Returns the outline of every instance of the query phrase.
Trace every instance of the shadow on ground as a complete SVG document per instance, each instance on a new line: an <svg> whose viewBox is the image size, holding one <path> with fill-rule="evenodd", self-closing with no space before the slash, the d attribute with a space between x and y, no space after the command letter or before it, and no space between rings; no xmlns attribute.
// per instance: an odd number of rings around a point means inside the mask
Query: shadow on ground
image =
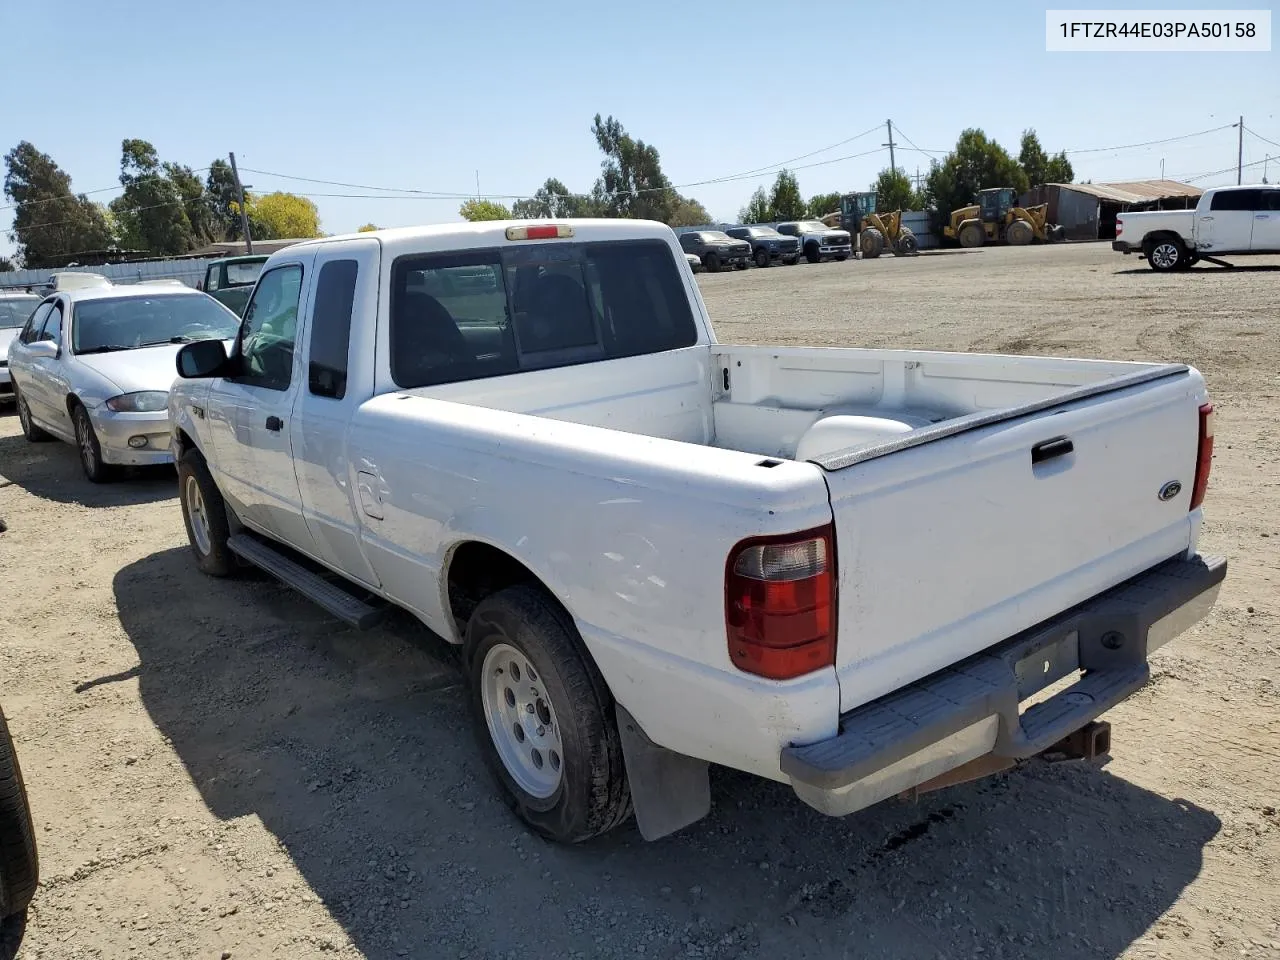
<svg viewBox="0 0 1280 960"><path fill-rule="evenodd" d="M1006 776L932 795L916 805L888 803L845 820L828 819L801 805L784 786L724 771L714 776L712 816L677 836L645 845L631 824L602 840L574 848L552 846L528 834L495 796L472 741L462 688L446 647L403 622L361 635L338 627L316 608L269 582L219 581L200 576L185 548L147 557L119 571L113 586L121 620L138 653L141 700L162 733L169 738L212 812L223 820L253 814L283 843L307 881L364 954L377 960L409 955L652 957L1116 957L1168 910L1201 869L1203 847L1220 828L1211 812L1160 797L1090 766L1037 764ZM182 603L155 603L159 596L182 597Z"/></svg>
<svg viewBox="0 0 1280 960"><path fill-rule="evenodd" d="M1257 273L1280 272L1280 265L1271 264L1235 265L1226 268L1211 264L1199 264L1187 271L1175 271L1173 275L1178 275L1187 273L1214 272L1225 274L1234 273ZM1170 275L1153 269L1145 265L1139 267L1113 271L1117 275L1126 275L1139 274L1150 275L1154 277Z"/></svg>
<svg viewBox="0 0 1280 960"><path fill-rule="evenodd" d="M72 445L57 441L30 443L20 434L0 438L0 483L9 482L40 498L62 503L72 503L88 507L112 507L156 502L177 497L176 471L170 466L132 468L122 471L118 479L106 484L93 484L84 475L76 450Z"/></svg>

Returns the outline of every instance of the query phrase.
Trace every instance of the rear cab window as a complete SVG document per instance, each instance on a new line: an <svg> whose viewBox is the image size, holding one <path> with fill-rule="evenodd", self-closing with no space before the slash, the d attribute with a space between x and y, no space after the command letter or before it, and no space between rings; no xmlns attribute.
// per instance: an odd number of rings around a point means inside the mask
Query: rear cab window
<svg viewBox="0 0 1280 960"><path fill-rule="evenodd" d="M696 344L698 332L683 280L669 246L658 239L574 243L551 243L450 253L400 256L393 265L389 332L391 378L400 388L413 388L677 349Z"/></svg>

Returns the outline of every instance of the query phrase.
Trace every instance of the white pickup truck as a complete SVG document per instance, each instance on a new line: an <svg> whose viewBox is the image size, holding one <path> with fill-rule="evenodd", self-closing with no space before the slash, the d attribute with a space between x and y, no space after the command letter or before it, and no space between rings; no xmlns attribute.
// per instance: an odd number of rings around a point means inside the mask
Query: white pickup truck
<svg viewBox="0 0 1280 960"><path fill-rule="evenodd" d="M1106 749L1106 727L1093 721L1148 681L1147 655L1209 611L1225 574L1225 561L1196 553L1212 448L1212 413L1201 374L1184 365L857 349L719 344L695 280L670 228L641 220L478 222L307 240L275 253L264 266L233 344L211 339L183 347L169 403L183 514L198 566L216 577L256 564L358 627L394 604L461 648L479 745L508 802L533 829L559 841L581 841L635 816L642 836L652 840L700 819L710 808L710 762L791 784L801 799L831 816L1003 768L1054 746L1084 756Z"/></svg>
<svg viewBox="0 0 1280 960"><path fill-rule="evenodd" d="M1226 256L1280 254L1280 186L1232 186L1209 189L1201 196L1194 210L1138 212L1118 214L1113 250L1127 254L1140 253L1155 271L1186 269L1203 260L1223 266L1232 266L1219 258Z"/></svg>

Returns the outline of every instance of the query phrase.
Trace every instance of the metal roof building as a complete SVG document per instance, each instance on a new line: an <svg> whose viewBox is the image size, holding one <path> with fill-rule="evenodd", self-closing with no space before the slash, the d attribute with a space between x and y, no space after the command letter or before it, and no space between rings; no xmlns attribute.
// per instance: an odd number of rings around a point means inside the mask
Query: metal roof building
<svg viewBox="0 0 1280 960"><path fill-rule="evenodd" d="M1116 214L1130 210L1178 209L1193 208L1204 191L1200 188L1174 180L1152 180L1106 183L1050 183L1033 188L1021 197L1024 205L1047 203L1049 221L1064 226L1067 239L1083 240L1098 239L1114 239Z"/></svg>

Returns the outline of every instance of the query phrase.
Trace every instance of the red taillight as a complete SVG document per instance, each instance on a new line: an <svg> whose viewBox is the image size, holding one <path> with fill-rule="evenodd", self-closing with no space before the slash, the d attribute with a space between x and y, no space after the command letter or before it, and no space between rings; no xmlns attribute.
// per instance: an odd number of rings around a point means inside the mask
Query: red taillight
<svg viewBox="0 0 1280 960"><path fill-rule="evenodd" d="M773 679L790 679L834 664L836 644L835 617L836 586L832 529L828 527L782 536L753 538L737 545L729 557L726 569L726 622L730 659L742 671Z"/></svg>
<svg viewBox="0 0 1280 960"><path fill-rule="evenodd" d="M1123 231L1123 222L1117 218L1116 225L1116 238L1120 237Z"/></svg>
<svg viewBox="0 0 1280 960"><path fill-rule="evenodd" d="M1204 499L1211 471L1214 440L1214 408L1212 402L1199 406L1199 436L1197 460L1194 484L1189 509L1193 510L1200 506Z"/></svg>
<svg viewBox="0 0 1280 960"><path fill-rule="evenodd" d="M568 238L574 236L573 227L562 224L546 224L544 225L515 226L506 228L505 234L508 240L539 240Z"/></svg>

